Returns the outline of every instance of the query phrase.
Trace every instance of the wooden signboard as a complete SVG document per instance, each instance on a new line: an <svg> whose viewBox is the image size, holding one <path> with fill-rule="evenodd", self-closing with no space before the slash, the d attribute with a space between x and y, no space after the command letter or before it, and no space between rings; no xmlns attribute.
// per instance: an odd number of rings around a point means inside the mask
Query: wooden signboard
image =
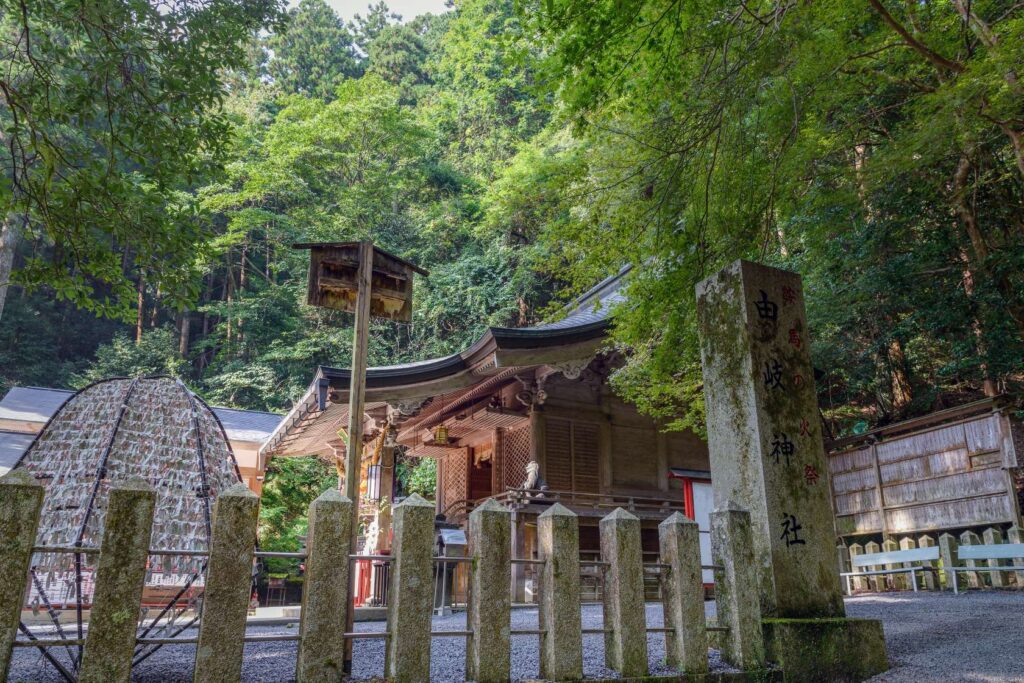
<svg viewBox="0 0 1024 683"><path fill-rule="evenodd" d="M307 304L355 313L358 293L358 276L360 243L356 242L341 243L310 243L294 244L294 248L309 249L311 253L307 299ZM375 247L373 253L370 316L402 322L411 322L414 272L425 276L428 272L407 261Z"/></svg>

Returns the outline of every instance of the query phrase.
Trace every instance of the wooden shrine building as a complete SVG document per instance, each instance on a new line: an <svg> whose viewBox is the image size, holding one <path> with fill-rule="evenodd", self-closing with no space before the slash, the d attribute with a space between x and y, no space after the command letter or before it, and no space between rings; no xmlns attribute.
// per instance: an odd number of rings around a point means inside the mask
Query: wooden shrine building
<svg viewBox="0 0 1024 683"><path fill-rule="evenodd" d="M556 500L581 515L581 554L597 556L599 545L597 521L616 506L625 506L644 521L644 551L657 552L657 524L675 509L697 519L705 532L711 504L707 445L694 433L663 433L655 422L613 394L607 380L621 359L604 350L610 308L619 300L623 273L602 282L567 309L560 322L525 328L491 328L464 352L443 358L368 370L365 408L364 502L390 490L390 473L396 447L410 455L438 460L437 513L448 522L463 525L471 508L492 497L514 510L516 556L536 555L536 517ZM316 455L343 459L345 443L340 434L348 420L349 370L320 367L305 395L262 448L263 456ZM517 565L516 599L531 599L532 566ZM381 523L367 542L375 552L387 551L386 523ZM710 551L706 533L702 535L704 553Z"/></svg>

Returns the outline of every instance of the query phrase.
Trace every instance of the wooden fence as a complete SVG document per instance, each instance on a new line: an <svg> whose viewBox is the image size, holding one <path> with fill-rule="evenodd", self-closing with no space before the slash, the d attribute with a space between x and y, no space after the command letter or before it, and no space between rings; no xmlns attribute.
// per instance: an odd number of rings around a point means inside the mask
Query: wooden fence
<svg viewBox="0 0 1024 683"><path fill-rule="evenodd" d="M750 514L732 508L712 515L715 565L701 567L697 524L677 512L660 524L660 562L643 562L639 518L617 508L600 521L602 560L589 563L604 570L604 625L597 629L582 628L578 517L559 503L538 517L539 558L531 559L511 557L511 512L492 500L474 510L469 519L470 556L459 559L470 567L467 624L465 631L432 631L433 564L454 559L433 557L434 506L415 495L395 507L386 632L345 632L351 562L367 558L349 553L352 503L336 491L328 491L311 504L301 620L295 635L252 636L246 634L257 520L259 499L241 484L227 490L216 499L201 618L197 637L150 638L138 619L147 558L155 553L149 545L155 497L153 489L138 479L113 488L101 547L37 547L35 541L44 489L23 471L0 478L0 582L11 589L0 592L0 680L5 680L14 646L74 652L70 669L51 656L50 661L70 681L128 681L140 649L168 644L195 644L194 679L198 683L241 681L244 643L265 640L297 640L296 677L299 682L341 681L347 641L356 638L385 638L385 676L396 681L429 681L431 640L436 637L466 638L466 678L482 682L510 680L513 635L533 635L540 639L540 677L553 680L582 679L582 635L603 633L606 665L628 678L648 674L647 633L664 633L668 665L690 675L708 671L708 632L716 630L723 659L744 670L762 670L765 663L754 565L746 560L751 543ZM35 552L89 553L96 556L96 589L86 637L44 640L31 633L20 621L31 558ZM539 629L510 629L512 564L535 564L540 580ZM653 569L662 575L664 626L646 625L643 575ZM710 627L705 620L702 569L716 570L718 622Z"/></svg>

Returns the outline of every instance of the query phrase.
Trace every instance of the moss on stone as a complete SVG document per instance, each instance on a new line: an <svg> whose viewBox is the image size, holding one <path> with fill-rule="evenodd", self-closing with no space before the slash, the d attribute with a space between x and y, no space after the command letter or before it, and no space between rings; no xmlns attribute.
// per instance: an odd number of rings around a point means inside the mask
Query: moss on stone
<svg viewBox="0 0 1024 683"><path fill-rule="evenodd" d="M762 621L768 659L781 667L786 681L858 682L889 669L881 622L874 620L838 618L792 619L773 619Z"/></svg>

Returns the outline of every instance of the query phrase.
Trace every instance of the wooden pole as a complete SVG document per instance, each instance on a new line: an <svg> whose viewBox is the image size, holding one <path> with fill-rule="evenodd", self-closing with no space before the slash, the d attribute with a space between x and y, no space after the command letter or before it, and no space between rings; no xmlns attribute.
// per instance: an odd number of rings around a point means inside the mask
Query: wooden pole
<svg viewBox="0 0 1024 683"><path fill-rule="evenodd" d="M350 552L357 553L357 545L360 497L359 491L368 344L373 263L374 253L372 241L364 240L359 245L358 291L355 312L353 347L350 381L348 440L346 451L345 486L345 496L352 501L352 515ZM347 639L345 649L344 671L349 674L352 670L352 639ZM347 611L346 632L353 632L354 606ZM349 581L350 585L349 600L355 600L355 571L351 571Z"/></svg>

